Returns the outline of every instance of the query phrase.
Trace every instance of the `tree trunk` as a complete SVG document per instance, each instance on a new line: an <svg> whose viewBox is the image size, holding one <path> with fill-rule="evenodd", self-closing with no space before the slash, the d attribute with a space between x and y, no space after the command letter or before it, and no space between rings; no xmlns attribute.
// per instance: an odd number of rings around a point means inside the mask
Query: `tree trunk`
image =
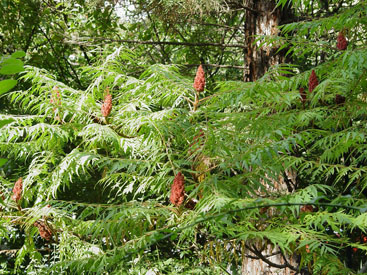
<svg viewBox="0 0 367 275"><path fill-rule="evenodd" d="M268 275L292 275L297 273L296 271L299 265L299 260L296 254L292 255L286 255L282 253L279 248L269 243L259 241L254 243L248 242L247 245L246 254L251 257L243 257L242 262L241 275L253 275L257 274ZM296 181L296 171L286 170L283 176L279 176L277 180L268 178L272 184L271 186L264 181L261 182L269 192L280 192L284 194L294 191L292 187ZM261 210L269 217L277 215L277 209L265 208ZM259 189L258 192L258 196L266 195Z"/></svg>
<svg viewBox="0 0 367 275"><path fill-rule="evenodd" d="M278 35L278 26L281 24L282 20L289 16L289 9L285 8L284 9L276 8L276 3L272 0L245 0L246 17L245 24L245 43L246 49L244 50L245 62L247 69L244 74L244 81L254 81L260 78L269 68L271 66L282 63L284 60L284 54L280 53L276 54L277 48L273 48L265 45L265 46L260 47L260 42L255 43L256 35Z"/></svg>

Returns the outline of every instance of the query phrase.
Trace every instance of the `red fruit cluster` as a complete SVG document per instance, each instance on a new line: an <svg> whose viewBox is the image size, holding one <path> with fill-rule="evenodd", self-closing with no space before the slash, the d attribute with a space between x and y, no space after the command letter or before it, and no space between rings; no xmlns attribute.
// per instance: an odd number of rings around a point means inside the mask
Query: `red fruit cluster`
<svg viewBox="0 0 367 275"><path fill-rule="evenodd" d="M348 43L343 33L341 32L339 32L337 39L337 48L340 50L346 50L347 48Z"/></svg>
<svg viewBox="0 0 367 275"><path fill-rule="evenodd" d="M335 100L337 104L344 104L346 99L344 96L337 94L336 95Z"/></svg>
<svg viewBox="0 0 367 275"><path fill-rule="evenodd" d="M112 109L112 95L108 93L107 93L104 98L104 101L101 108L102 116L104 117L108 117Z"/></svg>
<svg viewBox="0 0 367 275"><path fill-rule="evenodd" d="M202 65L200 65L197 70L196 77L195 75L194 86L193 84L194 89L198 92L200 92L204 91L205 85L205 73L202 67Z"/></svg>
<svg viewBox="0 0 367 275"><path fill-rule="evenodd" d="M61 105L61 97L59 89L56 85L51 92L51 96L50 103L53 104L57 105Z"/></svg>
<svg viewBox="0 0 367 275"><path fill-rule="evenodd" d="M313 69L309 78L308 86L309 92L311 92L317 87L319 83L315 72Z"/></svg>
<svg viewBox="0 0 367 275"><path fill-rule="evenodd" d="M184 187L184 176L180 171L175 177L172 185L171 188L170 202L176 206L180 206L183 203L184 199L185 192Z"/></svg>
<svg viewBox="0 0 367 275"><path fill-rule="evenodd" d="M360 235L362 236L358 236L355 240L358 242L363 243L367 243L367 236L363 234ZM355 254L358 250L358 248L354 247L352 249Z"/></svg>
<svg viewBox="0 0 367 275"><path fill-rule="evenodd" d="M17 202L21 199L22 191L22 178L19 178L16 182L14 186L12 191L13 193L12 197L11 195L12 201L13 199L16 203Z"/></svg>
<svg viewBox="0 0 367 275"><path fill-rule="evenodd" d="M38 229L41 237L47 241L50 241L52 238L52 232L50 228L44 222L40 221L36 221L34 224Z"/></svg>
<svg viewBox="0 0 367 275"><path fill-rule="evenodd" d="M299 91L301 98L301 102L304 104L306 101L307 97L306 92L305 92L303 87L301 87Z"/></svg>

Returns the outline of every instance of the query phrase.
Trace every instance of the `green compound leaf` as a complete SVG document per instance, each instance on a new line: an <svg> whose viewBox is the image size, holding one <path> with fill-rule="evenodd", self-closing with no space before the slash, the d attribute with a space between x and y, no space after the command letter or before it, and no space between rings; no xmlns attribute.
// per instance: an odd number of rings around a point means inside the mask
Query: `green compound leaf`
<svg viewBox="0 0 367 275"><path fill-rule="evenodd" d="M12 79L6 79L8 80L4 80L0 81L0 95L1 95L7 92L16 86L17 82L16 80Z"/></svg>

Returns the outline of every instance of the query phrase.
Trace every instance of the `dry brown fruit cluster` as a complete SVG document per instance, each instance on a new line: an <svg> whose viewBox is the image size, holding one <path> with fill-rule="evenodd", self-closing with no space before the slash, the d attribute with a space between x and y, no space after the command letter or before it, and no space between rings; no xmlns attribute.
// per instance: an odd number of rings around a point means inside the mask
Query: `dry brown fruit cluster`
<svg viewBox="0 0 367 275"><path fill-rule="evenodd" d="M104 117L108 117L112 109L112 95L108 93L107 93L104 98L104 101L101 108L102 116Z"/></svg>
<svg viewBox="0 0 367 275"><path fill-rule="evenodd" d="M344 104L346 99L344 96L337 94L336 95L335 100L337 104Z"/></svg>
<svg viewBox="0 0 367 275"><path fill-rule="evenodd" d="M49 241L52 239L52 232L50 228L44 222L40 221L36 221L34 224L38 229L41 237L46 240Z"/></svg>
<svg viewBox="0 0 367 275"><path fill-rule="evenodd" d="M194 86L193 84L194 89L198 92L200 92L204 91L205 85L205 73L202 67L202 65L200 65L197 70L197 72L194 81Z"/></svg>
<svg viewBox="0 0 367 275"><path fill-rule="evenodd" d="M14 186L12 191L13 193L12 197L11 195L12 200L15 200L13 201L18 202L21 198L23 185L22 184L22 178L19 178L16 182Z"/></svg>
<svg viewBox="0 0 367 275"><path fill-rule="evenodd" d="M346 50L347 48L348 43L343 33L341 32L339 32L337 39L337 48L340 50Z"/></svg>
<svg viewBox="0 0 367 275"><path fill-rule="evenodd" d="M184 201L185 190L184 189L185 185L184 184L184 176L180 171L175 177L172 185L171 188L170 202L176 206L181 206Z"/></svg>
<svg viewBox="0 0 367 275"><path fill-rule="evenodd" d="M186 208L192 210L194 209L197 203L197 202L192 199L190 199L186 202L185 207Z"/></svg>
<svg viewBox="0 0 367 275"><path fill-rule="evenodd" d="M304 103L306 102L307 97L306 92L305 92L303 87L301 87L299 91L301 98L301 102Z"/></svg>
<svg viewBox="0 0 367 275"><path fill-rule="evenodd" d="M305 205L301 207L300 210L302 212L313 212L314 209L312 205Z"/></svg>
<svg viewBox="0 0 367 275"><path fill-rule="evenodd" d="M311 92L317 87L319 83L315 72L313 69L309 78L308 86L309 92Z"/></svg>

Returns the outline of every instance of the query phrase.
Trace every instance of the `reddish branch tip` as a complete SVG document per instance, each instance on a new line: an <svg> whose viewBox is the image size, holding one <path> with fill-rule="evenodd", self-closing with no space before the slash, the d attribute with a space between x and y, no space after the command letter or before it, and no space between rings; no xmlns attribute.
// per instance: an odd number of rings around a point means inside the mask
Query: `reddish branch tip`
<svg viewBox="0 0 367 275"><path fill-rule="evenodd" d="M341 32L339 32L337 39L337 48L340 50L346 50L347 48L348 43L343 33Z"/></svg>
<svg viewBox="0 0 367 275"><path fill-rule="evenodd" d="M50 241L52 238L52 232L50 228L43 222L39 221L37 221L33 224L39 229L40 236L44 239L48 241Z"/></svg>
<svg viewBox="0 0 367 275"><path fill-rule="evenodd" d="M190 149L188 151L189 154L191 155L199 149L200 146L201 148L204 144L204 132L201 128L199 131L199 134L197 135L193 138L193 142L189 145ZM192 150L192 148L193 147L196 149ZM199 144L197 147L198 142Z"/></svg>
<svg viewBox="0 0 367 275"><path fill-rule="evenodd" d="M54 86L51 92L51 96L50 103L53 104L57 105L61 105L61 97L59 88L56 86Z"/></svg>
<svg viewBox="0 0 367 275"><path fill-rule="evenodd" d="M198 92L200 92L204 91L205 85L205 73L202 67L202 65L200 65L197 70L196 77L195 75L194 86L193 84L194 89Z"/></svg>
<svg viewBox="0 0 367 275"><path fill-rule="evenodd" d="M21 199L22 191L22 178L19 178L16 182L14 186L12 192L13 190L13 195L11 196L12 200L15 200L13 201L17 202Z"/></svg>
<svg viewBox="0 0 367 275"><path fill-rule="evenodd" d="M301 102L304 103L306 102L307 96L305 90L304 92L304 88L301 87L299 91L301 98Z"/></svg>
<svg viewBox="0 0 367 275"><path fill-rule="evenodd" d="M104 101L101 108L102 116L104 117L108 117L112 109L112 95L108 93L105 96Z"/></svg>
<svg viewBox="0 0 367 275"><path fill-rule="evenodd" d="M315 72L313 69L309 78L309 81L308 86L309 92L311 92L317 87L319 83Z"/></svg>
<svg viewBox="0 0 367 275"><path fill-rule="evenodd" d="M171 188L170 202L176 206L179 206L183 203L184 199L185 192L184 189L184 176L180 171L175 177L172 185Z"/></svg>

